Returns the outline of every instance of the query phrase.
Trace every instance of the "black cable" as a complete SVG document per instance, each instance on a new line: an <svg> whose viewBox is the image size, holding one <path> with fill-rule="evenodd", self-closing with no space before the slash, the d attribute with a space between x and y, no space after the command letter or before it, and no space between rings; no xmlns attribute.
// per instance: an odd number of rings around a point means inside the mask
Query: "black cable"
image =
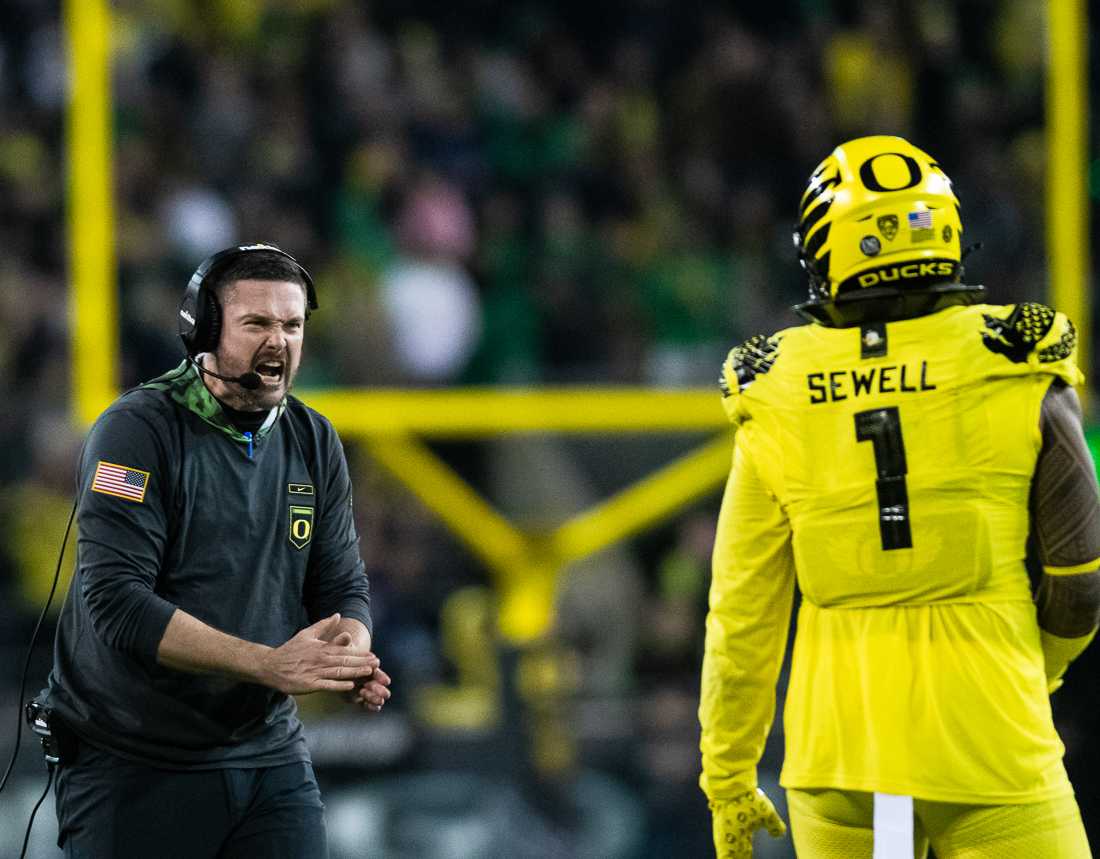
<svg viewBox="0 0 1100 859"><path fill-rule="evenodd" d="M32 657L37 638L56 591L69 535L76 511L79 498L79 493L74 501L65 531L51 588L46 602L38 618L27 651L17 701L17 727L12 755L3 776L0 780L0 792L4 788L14 767L19 753L23 720L23 700Z"/></svg>
<svg viewBox="0 0 1100 859"><path fill-rule="evenodd" d="M36 814L49 793L53 780L56 767L53 765L49 765L49 772L46 786L44 791L32 810L26 831L19 859L25 859L31 832Z"/></svg>

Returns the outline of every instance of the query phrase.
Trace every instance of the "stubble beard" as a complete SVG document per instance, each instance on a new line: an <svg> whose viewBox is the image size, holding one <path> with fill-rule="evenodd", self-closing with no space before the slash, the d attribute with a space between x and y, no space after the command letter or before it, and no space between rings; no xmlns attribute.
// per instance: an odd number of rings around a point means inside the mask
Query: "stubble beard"
<svg viewBox="0 0 1100 859"><path fill-rule="evenodd" d="M262 387L256 390L248 390L239 385L233 385L240 393L240 400L244 405L237 405L233 407L246 411L266 411L278 405L289 392L297 372L296 366L292 373L288 367L277 388ZM259 374L261 379L266 378Z"/></svg>

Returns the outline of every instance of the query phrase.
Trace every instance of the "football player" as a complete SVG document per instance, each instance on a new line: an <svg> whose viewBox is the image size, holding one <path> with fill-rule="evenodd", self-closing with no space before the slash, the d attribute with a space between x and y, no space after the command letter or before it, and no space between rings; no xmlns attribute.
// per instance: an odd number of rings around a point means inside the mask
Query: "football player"
<svg viewBox="0 0 1100 859"><path fill-rule="evenodd" d="M1052 719L1049 695L1096 632L1100 608L1100 517L1095 470L1082 433L1075 327L1063 314L1041 304L985 305L983 287L962 283L963 226L953 185L935 159L900 137L874 136L843 143L816 168L801 199L795 243L809 279L810 300L796 308L809 323L748 341L731 351L721 371L723 403L737 435L715 543L700 706L703 787L712 809L715 844L719 857L751 857L753 833L760 828L781 836L786 826L757 784L756 769L774 713L776 683L785 649L795 582L802 595L784 716L786 745L783 772L795 848L800 857L926 856L929 844L939 857L1077 859L1091 855ZM1033 590L1025 564L1029 533L1034 536L1043 575Z"/></svg>

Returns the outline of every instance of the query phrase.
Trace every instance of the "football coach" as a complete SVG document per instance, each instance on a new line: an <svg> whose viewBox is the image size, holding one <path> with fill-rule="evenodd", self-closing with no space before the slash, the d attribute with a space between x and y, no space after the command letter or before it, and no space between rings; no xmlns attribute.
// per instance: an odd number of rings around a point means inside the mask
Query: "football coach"
<svg viewBox="0 0 1100 859"><path fill-rule="evenodd" d="M311 276L290 255L271 245L245 245L221 251L203 262L189 282L180 306L178 328L188 356L177 368L120 396L94 423L79 459L77 567L57 630L53 670L39 699L63 748L56 789L59 841L67 857L136 857L308 859L327 856L323 808L293 696L325 690L346 693L367 711L379 711L389 696L389 680L372 651L369 589L353 519L351 482L341 442L329 421L288 394L301 361L305 321L318 304Z"/></svg>

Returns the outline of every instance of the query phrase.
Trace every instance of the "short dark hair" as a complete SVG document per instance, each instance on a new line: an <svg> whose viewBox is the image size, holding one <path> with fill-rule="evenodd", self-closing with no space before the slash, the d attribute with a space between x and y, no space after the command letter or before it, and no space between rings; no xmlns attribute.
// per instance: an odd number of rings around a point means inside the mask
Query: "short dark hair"
<svg viewBox="0 0 1100 859"><path fill-rule="evenodd" d="M226 294L235 283L242 280L251 280L293 282L301 286L308 302L308 292L305 279L297 265L282 255L275 252L258 250L241 254L216 271L207 285L223 307L226 301Z"/></svg>

